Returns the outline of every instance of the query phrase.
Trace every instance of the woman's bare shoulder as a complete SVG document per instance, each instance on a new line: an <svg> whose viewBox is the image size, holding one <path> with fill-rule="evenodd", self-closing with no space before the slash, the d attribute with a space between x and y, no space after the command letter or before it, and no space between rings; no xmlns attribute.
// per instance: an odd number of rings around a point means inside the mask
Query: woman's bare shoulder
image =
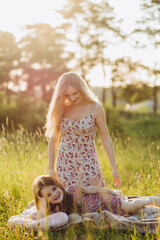
<svg viewBox="0 0 160 240"><path fill-rule="evenodd" d="M102 104L98 102L95 102L95 115L98 115L103 113L104 111Z"/></svg>

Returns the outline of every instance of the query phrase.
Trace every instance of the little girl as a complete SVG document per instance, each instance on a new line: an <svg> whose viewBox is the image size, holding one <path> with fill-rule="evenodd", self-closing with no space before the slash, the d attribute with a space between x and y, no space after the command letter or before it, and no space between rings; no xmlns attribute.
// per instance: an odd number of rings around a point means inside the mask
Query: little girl
<svg viewBox="0 0 160 240"><path fill-rule="evenodd" d="M52 229L62 227L68 222L68 216L64 211L60 211L59 205L60 199L62 202L66 199L62 196L65 196L65 192L60 183L55 179L55 180L48 176L41 176L36 178L33 184L33 189L36 206L33 206L33 202L30 203L28 208L19 215L13 216L10 217L7 223L8 226L13 227L17 226L22 227L27 229L31 229L35 231L40 230L44 231L48 229ZM50 193L54 189L56 185L58 190L57 193L59 192L59 195L55 196L54 201L50 198ZM69 196L68 196L67 201L68 201L73 198ZM68 208L68 209L70 213L70 209Z"/></svg>
<svg viewBox="0 0 160 240"><path fill-rule="evenodd" d="M38 210L37 219L39 219L49 214L57 212L64 212L68 214L75 212L79 213L83 213L100 211L107 210L115 214L122 215L126 213L128 214L132 214L138 210L148 205L153 205L160 206L160 196L143 197L135 200L131 202L127 202L121 198L119 194L112 190L106 187L90 186L80 187L80 185L74 185L70 186L66 191L60 183L56 179L48 175L43 175L38 177L34 181L33 185L33 189L35 200L36 206Z"/></svg>

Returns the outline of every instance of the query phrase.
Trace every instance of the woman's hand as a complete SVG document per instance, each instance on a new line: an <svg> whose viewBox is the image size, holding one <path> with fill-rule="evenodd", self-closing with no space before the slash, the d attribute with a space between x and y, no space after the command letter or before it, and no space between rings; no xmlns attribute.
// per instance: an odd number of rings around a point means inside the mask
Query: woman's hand
<svg viewBox="0 0 160 240"><path fill-rule="evenodd" d="M119 188L121 184L121 178L117 170L113 170L112 172L114 179L114 186L115 186Z"/></svg>

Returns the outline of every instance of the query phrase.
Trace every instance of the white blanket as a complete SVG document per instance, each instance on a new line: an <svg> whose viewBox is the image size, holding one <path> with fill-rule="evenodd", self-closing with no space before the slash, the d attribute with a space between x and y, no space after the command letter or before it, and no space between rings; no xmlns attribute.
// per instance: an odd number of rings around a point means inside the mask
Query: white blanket
<svg viewBox="0 0 160 240"><path fill-rule="evenodd" d="M12 227L17 226L22 227L28 229L32 229L35 231L40 230L44 231L48 229L55 229L64 226L68 221L68 217L66 213L62 212L55 213L43 218L38 220L34 220L35 216L35 215L37 211L35 206L34 206L29 209L28 209L21 213L21 215L18 215L10 217L7 223L7 225Z"/></svg>
<svg viewBox="0 0 160 240"><path fill-rule="evenodd" d="M66 213L61 212L52 214L46 217L39 220L34 220L36 211L37 211L35 206L34 206L24 211L21 215L14 216L9 218L8 223L9 226L18 226L34 230L35 231L39 230L55 229L59 229L67 227L67 226L82 223L86 226L88 224L93 227L106 229L127 230L131 230L135 229L140 232L147 232L155 234L160 234L160 226L159 222L160 216L160 207L149 206L144 208L140 210L135 214L131 216L121 216L113 214L107 211L104 211L101 213L96 212L92 213L87 213L81 216L75 213L69 215L68 217Z"/></svg>

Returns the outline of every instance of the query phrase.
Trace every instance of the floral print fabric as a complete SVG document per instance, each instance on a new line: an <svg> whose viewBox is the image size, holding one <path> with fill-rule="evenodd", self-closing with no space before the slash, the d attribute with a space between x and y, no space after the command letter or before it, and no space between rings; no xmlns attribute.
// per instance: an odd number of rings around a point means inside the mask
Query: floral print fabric
<svg viewBox="0 0 160 240"><path fill-rule="evenodd" d="M121 209L121 201L120 197L110 194L103 194L103 198L100 196L102 195L97 193L93 194L84 194L83 191L83 186L81 189L80 185L73 184L75 185L70 186L68 190L69 194L74 197L73 198L78 206L79 211L80 209L80 213L84 213L93 212L102 211L106 210L111 212L114 214L124 215Z"/></svg>
<svg viewBox="0 0 160 240"><path fill-rule="evenodd" d="M61 141L58 153L57 160L57 165L56 165L58 176L64 187L67 188L72 185L78 182L85 186L91 185L90 184L91 179L95 179L98 183L99 186L104 186L105 182L101 168L98 159L96 152L95 143L95 139L96 127L93 114L93 110L94 104L90 113L88 116L78 121L73 121L63 117L61 121L60 127L61 131Z"/></svg>

